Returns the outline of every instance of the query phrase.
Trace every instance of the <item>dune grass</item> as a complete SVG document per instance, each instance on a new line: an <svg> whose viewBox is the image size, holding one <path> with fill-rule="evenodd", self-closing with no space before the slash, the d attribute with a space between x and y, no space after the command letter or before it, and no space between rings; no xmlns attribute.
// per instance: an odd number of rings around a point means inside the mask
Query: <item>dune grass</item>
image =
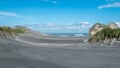
<svg viewBox="0 0 120 68"><path fill-rule="evenodd" d="M16 35L25 33L25 29L23 28L15 27L11 28L13 27L4 26L1 26L0 29L0 31L5 32L6 32L12 35L12 34Z"/></svg>
<svg viewBox="0 0 120 68"><path fill-rule="evenodd" d="M116 39L118 41L120 38L120 28L114 29L112 29L108 27L107 27L103 29L95 34L95 35L88 39L88 41L91 45L91 43L96 43L96 42L105 44L104 43L104 41L109 40L108 45L109 43L109 46L113 39Z"/></svg>

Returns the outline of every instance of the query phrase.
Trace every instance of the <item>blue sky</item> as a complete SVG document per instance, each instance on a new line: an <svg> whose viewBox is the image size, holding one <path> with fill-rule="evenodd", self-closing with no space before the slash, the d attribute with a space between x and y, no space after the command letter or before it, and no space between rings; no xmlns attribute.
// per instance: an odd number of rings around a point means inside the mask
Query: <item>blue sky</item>
<svg viewBox="0 0 120 68"><path fill-rule="evenodd" d="M58 33L64 33L68 32L81 33L88 32L88 29L94 24L98 22L106 24L110 22L117 22L119 25L120 19L120 0L0 0L0 25L3 26L3 25L12 26L18 25L25 26L31 28L35 30L39 30L40 32L47 33L51 33L55 32Z"/></svg>

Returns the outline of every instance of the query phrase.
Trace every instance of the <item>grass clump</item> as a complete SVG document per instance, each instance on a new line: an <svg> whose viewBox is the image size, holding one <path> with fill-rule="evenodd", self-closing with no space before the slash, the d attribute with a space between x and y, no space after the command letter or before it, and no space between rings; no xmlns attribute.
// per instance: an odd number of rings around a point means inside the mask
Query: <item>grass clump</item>
<svg viewBox="0 0 120 68"><path fill-rule="evenodd" d="M8 33L12 35L14 34L15 35L21 34L25 33L25 28L23 28L15 27L16 28L12 27L14 28L6 26L1 26L0 29L0 31Z"/></svg>
<svg viewBox="0 0 120 68"><path fill-rule="evenodd" d="M3 26L1 28L0 26L0 31L7 32L11 34L13 31L13 29L11 27Z"/></svg>
<svg viewBox="0 0 120 68"><path fill-rule="evenodd" d="M23 28L17 28L13 29L14 32L18 34L22 34L25 33L25 29Z"/></svg>
<svg viewBox="0 0 120 68"><path fill-rule="evenodd" d="M104 44L106 40L109 41L107 42L109 46L110 44L111 46L111 41L112 43L113 39L116 39L118 41L120 38L120 28L114 29L112 29L108 27L107 27L105 28L104 28L100 31L95 34L95 35L88 39L88 41L91 45L91 43L96 43L97 42L101 44Z"/></svg>

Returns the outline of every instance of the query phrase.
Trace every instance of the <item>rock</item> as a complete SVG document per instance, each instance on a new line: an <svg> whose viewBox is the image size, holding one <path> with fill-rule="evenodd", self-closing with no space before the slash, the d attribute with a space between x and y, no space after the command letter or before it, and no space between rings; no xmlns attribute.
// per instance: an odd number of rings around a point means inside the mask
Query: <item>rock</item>
<svg viewBox="0 0 120 68"><path fill-rule="evenodd" d="M96 24L92 26L89 30L89 35L92 36L98 32L102 30L104 25L100 24L101 23L96 23Z"/></svg>
<svg viewBox="0 0 120 68"><path fill-rule="evenodd" d="M108 27L114 29L118 28L118 25L116 23L112 22L107 25L102 24L98 23L97 23L90 28L89 31L89 35L91 36L95 35L95 34L103 29L103 28Z"/></svg>
<svg viewBox="0 0 120 68"><path fill-rule="evenodd" d="M108 24L109 27L113 29L119 28L118 27L118 25L116 23L112 22Z"/></svg>

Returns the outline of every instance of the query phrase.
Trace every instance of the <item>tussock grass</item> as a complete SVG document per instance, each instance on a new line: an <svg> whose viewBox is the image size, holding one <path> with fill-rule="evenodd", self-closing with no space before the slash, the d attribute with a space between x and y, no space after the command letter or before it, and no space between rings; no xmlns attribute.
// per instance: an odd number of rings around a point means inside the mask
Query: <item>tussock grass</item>
<svg viewBox="0 0 120 68"><path fill-rule="evenodd" d="M108 44L109 42L109 46L113 39L116 39L118 41L120 38L120 28L114 29L112 29L108 27L105 28L104 28L100 31L95 34L95 35L88 39L88 41L90 44L98 42L99 43L103 43L103 45L105 41L108 40L109 40Z"/></svg>
<svg viewBox="0 0 120 68"><path fill-rule="evenodd" d="M0 31L8 33L12 35L17 35L25 33L25 28L15 27L11 28L13 27L3 26L1 26L0 29Z"/></svg>

